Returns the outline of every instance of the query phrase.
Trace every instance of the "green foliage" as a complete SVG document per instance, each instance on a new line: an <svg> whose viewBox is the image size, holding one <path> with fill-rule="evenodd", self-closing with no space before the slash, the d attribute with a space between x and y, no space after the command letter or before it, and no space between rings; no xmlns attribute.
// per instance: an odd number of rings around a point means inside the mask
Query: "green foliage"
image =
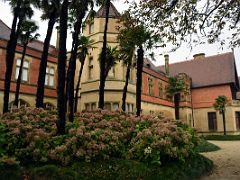
<svg viewBox="0 0 240 180"><path fill-rule="evenodd" d="M220 111L218 112L223 113L225 110L225 106L227 105L228 101L227 97L223 95L219 96L215 99L215 101L214 106L215 110Z"/></svg>
<svg viewBox="0 0 240 180"><path fill-rule="evenodd" d="M190 44L195 43L212 43L219 41L223 46L226 42L233 46L239 46L240 42L240 28L239 24L240 20L238 10L240 7L239 1L210 1L192 0L184 1L178 0L168 1L150 0L148 1L139 1L142 3L134 3L130 6L131 12L129 12L135 16L133 17L152 30L159 38L159 46L165 47L170 41L171 45L175 45L174 49L180 47L182 42L186 42ZM230 33L226 36L221 36L222 33L227 31ZM226 41L226 39L230 39L230 41Z"/></svg>
<svg viewBox="0 0 240 180"><path fill-rule="evenodd" d="M19 162L18 162L13 158L5 157L7 156L1 157L0 155L0 171L1 179L13 180L20 179L21 179L22 174L21 173L21 168L19 164Z"/></svg>
<svg viewBox="0 0 240 180"><path fill-rule="evenodd" d="M184 88L185 84L183 80L181 79L176 78L178 77L169 77L169 83L167 87L167 96L169 97L173 97L176 93L180 93Z"/></svg>
<svg viewBox="0 0 240 180"><path fill-rule="evenodd" d="M200 152L209 152L216 151L220 149L219 147L209 142L204 139L201 139L201 140L198 146L197 147L197 151Z"/></svg>
<svg viewBox="0 0 240 180"><path fill-rule="evenodd" d="M20 41L21 39L22 44L27 44L32 41L38 39L38 37L41 35L35 32L38 30L38 27L34 21L26 20L24 20L22 24L21 29L20 28L21 33L19 37Z"/></svg>
<svg viewBox="0 0 240 180"><path fill-rule="evenodd" d="M195 131L186 125L167 119L149 116L136 117L122 112L111 112L103 110L98 110L94 112L85 112L76 115L73 123L69 122L66 125L66 135L58 135L56 132L56 124L57 116L55 111L46 111L41 109L22 108L12 113L4 114L1 118L2 140L1 147L3 155L15 157L23 163L36 162L45 163L52 162L56 162L63 165L66 165L74 161L85 161L87 162L107 159L114 157L133 159L145 162L151 164L164 164L169 161L183 161L196 153L195 147L197 146L198 138Z"/></svg>

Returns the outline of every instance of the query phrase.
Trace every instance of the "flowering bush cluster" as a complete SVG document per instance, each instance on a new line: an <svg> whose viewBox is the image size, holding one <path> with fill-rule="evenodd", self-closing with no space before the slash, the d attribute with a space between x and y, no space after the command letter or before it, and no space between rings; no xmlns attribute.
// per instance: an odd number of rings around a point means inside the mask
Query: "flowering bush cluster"
<svg viewBox="0 0 240 180"><path fill-rule="evenodd" d="M164 118L148 116L137 117L121 112L111 112L103 110L97 110L93 112L85 112L77 114L73 123L67 122L65 135L58 135L56 129L56 124L57 116L55 111L46 111L42 109L22 108L13 112L2 115L0 122L0 129L1 133L0 140L0 157L4 155L15 158L23 162L33 161L42 162L52 161L59 162L65 165L75 160L90 161L101 159L107 159L110 157L117 157L140 160L150 163L161 163L170 160L184 160L196 152L195 149L198 139L194 131L186 126L178 122Z"/></svg>

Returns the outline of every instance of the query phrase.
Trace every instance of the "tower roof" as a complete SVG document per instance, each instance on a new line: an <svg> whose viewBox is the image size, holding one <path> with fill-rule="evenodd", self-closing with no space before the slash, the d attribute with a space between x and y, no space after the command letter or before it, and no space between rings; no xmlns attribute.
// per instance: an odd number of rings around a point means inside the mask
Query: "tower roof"
<svg viewBox="0 0 240 180"><path fill-rule="evenodd" d="M121 16L117 9L116 8L112 3L110 3L109 14L109 18L119 18ZM97 12L95 16L96 17L101 18L105 18L106 14L106 5L102 5L98 11Z"/></svg>

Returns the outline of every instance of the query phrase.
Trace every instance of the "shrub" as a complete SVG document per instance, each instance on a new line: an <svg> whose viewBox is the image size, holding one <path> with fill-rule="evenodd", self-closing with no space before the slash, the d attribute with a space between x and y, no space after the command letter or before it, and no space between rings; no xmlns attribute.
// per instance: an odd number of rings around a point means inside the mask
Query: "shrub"
<svg viewBox="0 0 240 180"><path fill-rule="evenodd" d="M122 158L133 159L150 163L160 164L169 161L178 160L183 161L190 156L196 153L195 148L198 142L198 138L195 131L182 123L164 118L148 116L137 117L121 112L111 112L103 110L97 110L93 112L83 112L76 115L73 123L67 122L65 135L58 135L56 132L56 124L57 116L55 111L46 111L42 109L22 108L13 112L2 115L0 126L0 130L4 135L0 137L0 141L3 141L0 150L3 149L2 154L14 157L24 163L33 162L40 162L44 163L55 162L66 165L73 161L84 161L88 162L116 157Z"/></svg>

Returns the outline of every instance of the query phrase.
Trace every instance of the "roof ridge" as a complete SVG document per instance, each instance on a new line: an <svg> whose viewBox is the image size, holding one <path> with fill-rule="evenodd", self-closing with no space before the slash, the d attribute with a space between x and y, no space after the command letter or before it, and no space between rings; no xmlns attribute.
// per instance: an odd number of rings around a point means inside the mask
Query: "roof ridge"
<svg viewBox="0 0 240 180"><path fill-rule="evenodd" d="M171 65L185 63L198 61L200 60L194 60L194 58L190 59L189 59L177 62L171 63L169 64ZM221 56L228 54L232 54L233 56L233 52L227 52L223 53L214 55L207 56L203 58L206 59L210 59L214 57ZM163 66L165 65L161 65L156 67L158 67L158 68Z"/></svg>

